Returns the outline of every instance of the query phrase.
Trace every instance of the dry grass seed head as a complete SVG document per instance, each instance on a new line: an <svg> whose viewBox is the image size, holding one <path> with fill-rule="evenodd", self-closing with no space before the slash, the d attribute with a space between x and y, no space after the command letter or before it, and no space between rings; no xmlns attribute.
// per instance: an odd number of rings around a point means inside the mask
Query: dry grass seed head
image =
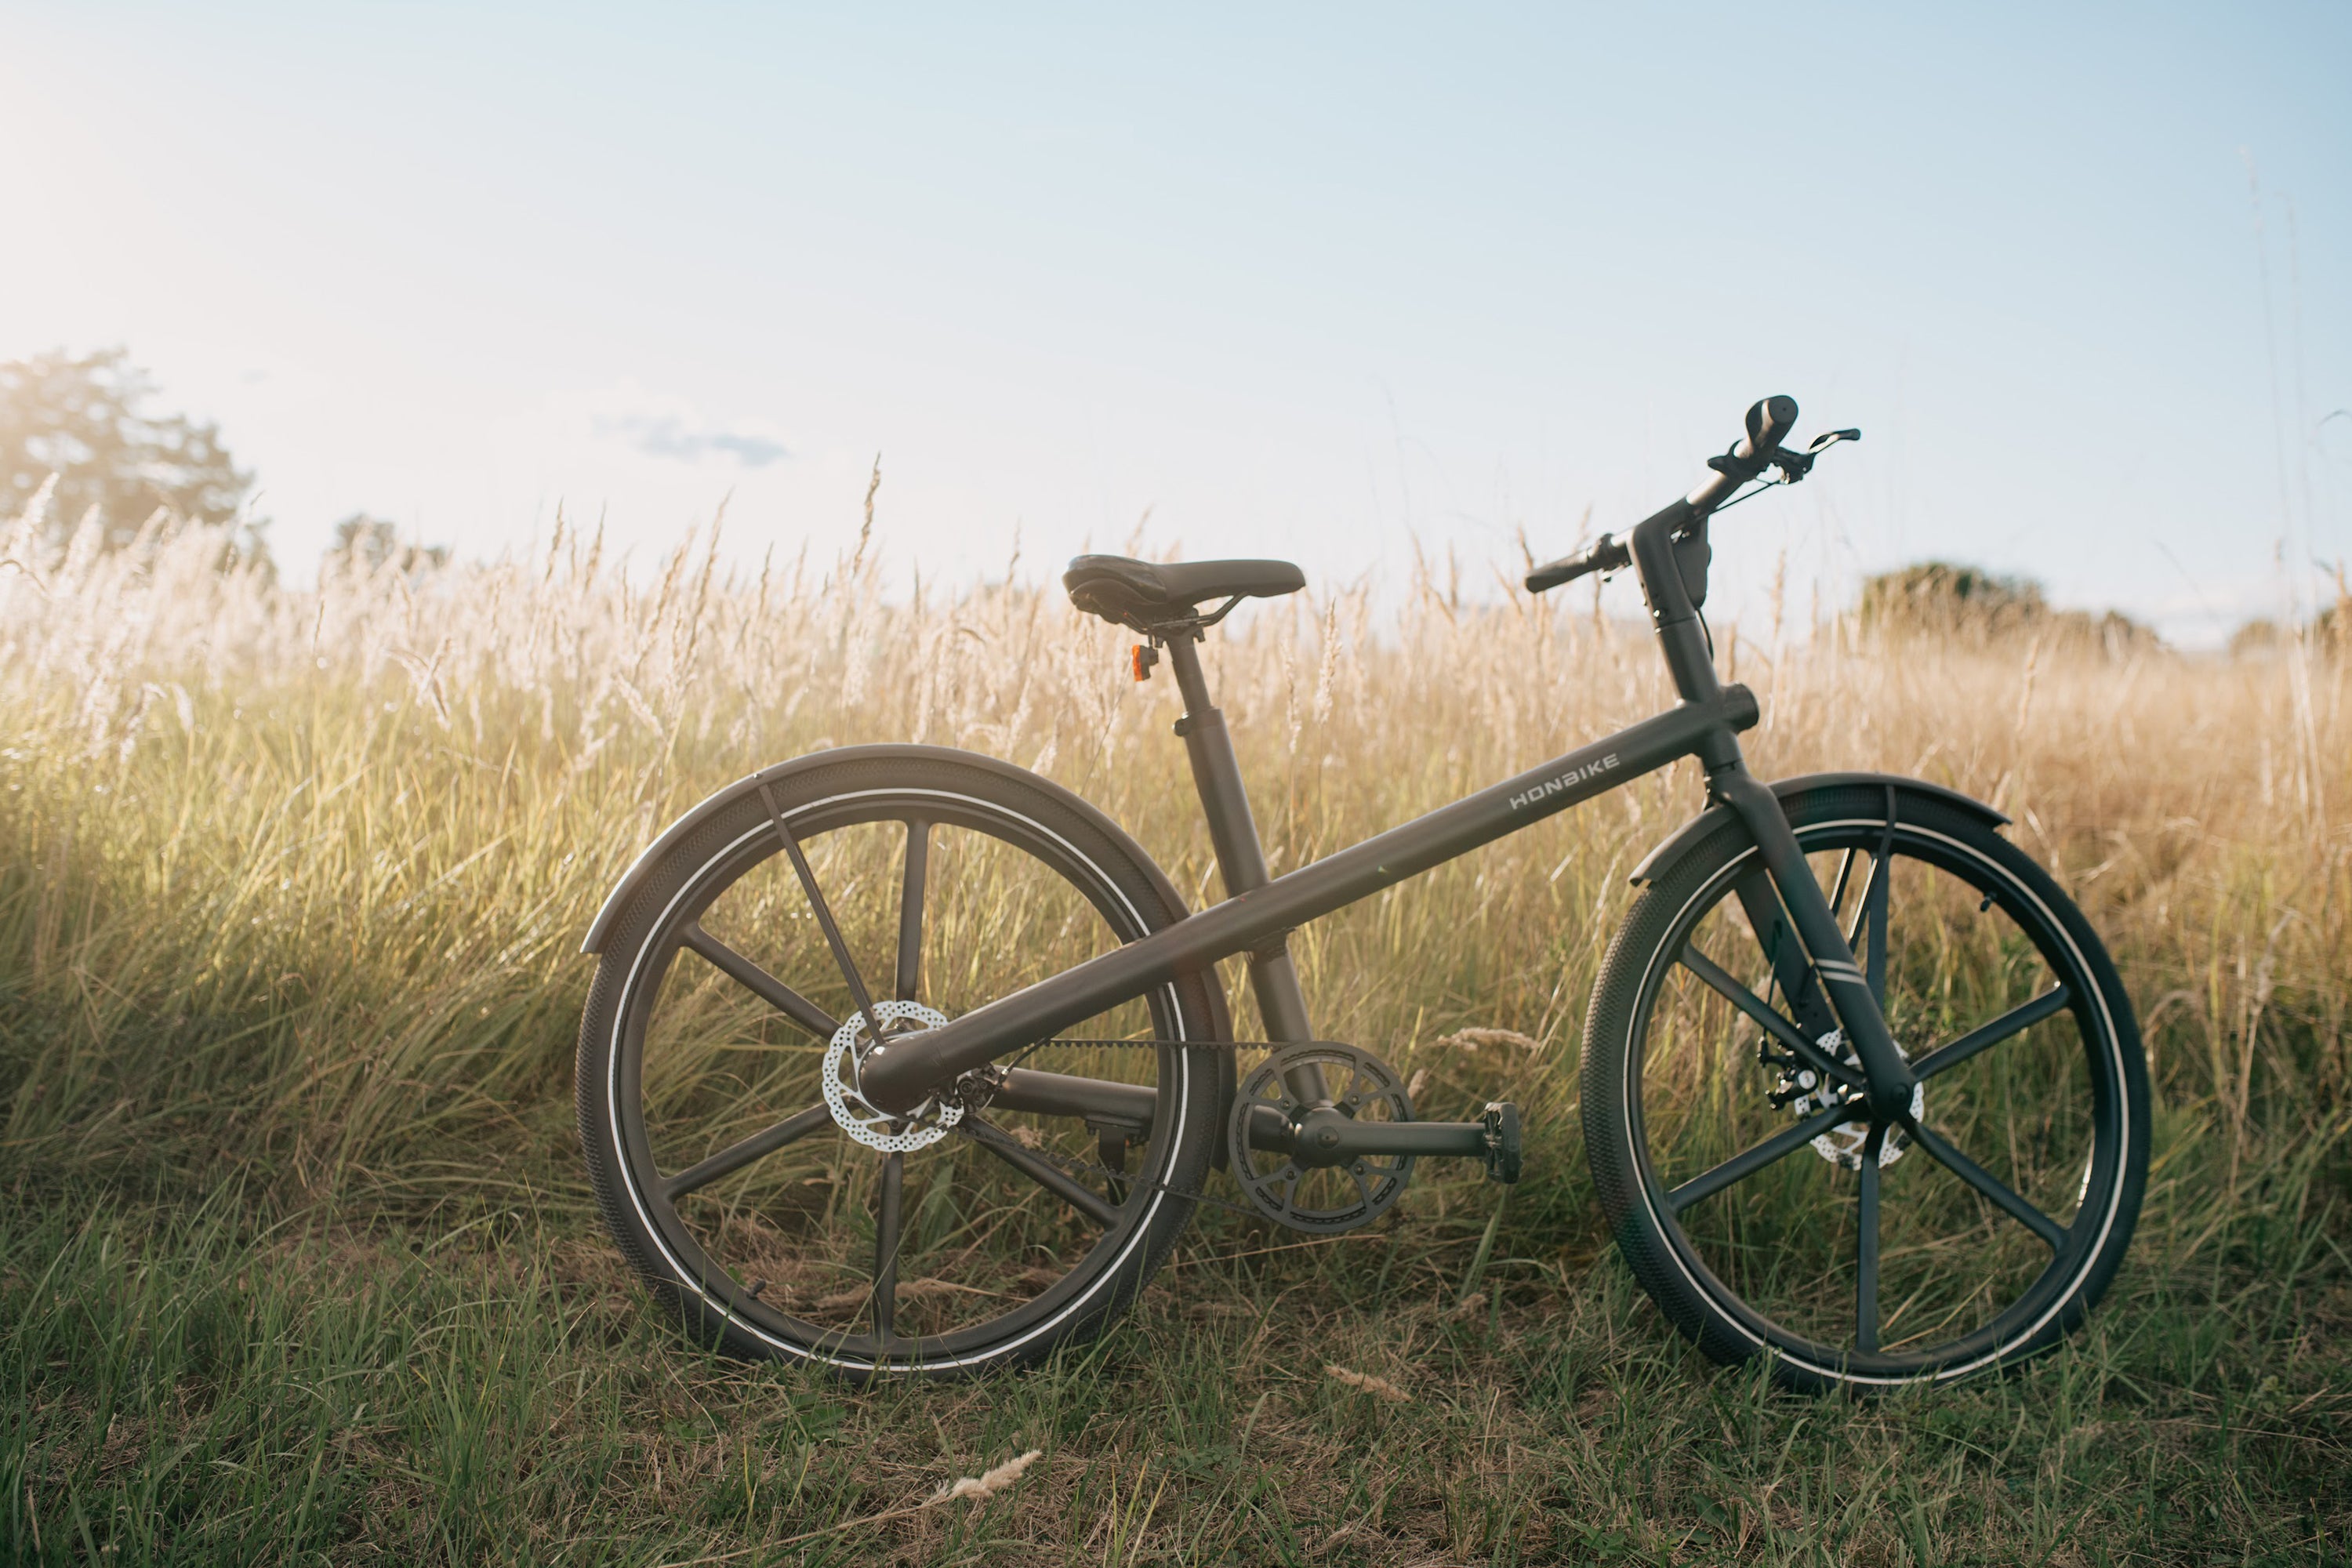
<svg viewBox="0 0 2352 1568"><path fill-rule="evenodd" d="M1375 1375L1357 1372L1333 1364L1327 1364L1324 1370L1328 1375L1343 1384L1381 1398L1402 1403L1411 1403L1413 1396L1391 1382Z"/></svg>
<svg viewBox="0 0 2352 1568"><path fill-rule="evenodd" d="M959 1500L985 1500L1011 1488L1029 1467L1042 1458L1042 1450L1030 1449L991 1468L981 1476L959 1478L951 1483L944 1483L929 1501L935 1503Z"/></svg>

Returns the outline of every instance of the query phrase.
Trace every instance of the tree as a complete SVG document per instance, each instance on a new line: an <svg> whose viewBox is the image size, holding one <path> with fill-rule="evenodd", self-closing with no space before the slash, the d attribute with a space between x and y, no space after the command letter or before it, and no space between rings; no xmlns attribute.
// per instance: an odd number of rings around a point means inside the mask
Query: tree
<svg viewBox="0 0 2352 1568"><path fill-rule="evenodd" d="M2040 584L2030 579L1997 574L1963 564L1930 561L1868 577L1864 584L1858 610L1864 625L1889 631L1947 633L1964 628L1997 634L2030 626L2048 615L2048 606Z"/></svg>
<svg viewBox="0 0 2352 1568"><path fill-rule="evenodd" d="M159 506L186 519L216 525L239 524L230 561L268 560L258 521L240 515L253 476L236 468L215 426L178 415L155 417L142 408L157 389L120 346L73 359L62 351L0 364L0 516L18 515L51 474L58 476L47 519L51 542L70 533L94 508L109 549L129 543Z"/></svg>
<svg viewBox="0 0 2352 1568"><path fill-rule="evenodd" d="M1865 578L1858 606L1862 625L1889 637L1924 637L1984 644L2027 637L2087 646L2114 656L2161 646L2153 629L2116 611L2060 610L2050 605L2041 584L2033 580L1944 562L1927 562Z"/></svg>
<svg viewBox="0 0 2352 1568"><path fill-rule="evenodd" d="M394 562L411 574L422 567L445 565L450 554L446 546L402 545L395 524L363 511L352 513L334 525L333 542L325 553L329 563L359 562L374 570Z"/></svg>

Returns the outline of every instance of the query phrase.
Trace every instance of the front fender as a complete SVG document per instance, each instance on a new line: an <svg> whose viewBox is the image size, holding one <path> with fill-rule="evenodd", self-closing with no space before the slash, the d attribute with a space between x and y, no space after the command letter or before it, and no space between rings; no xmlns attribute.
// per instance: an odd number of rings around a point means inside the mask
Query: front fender
<svg viewBox="0 0 2352 1568"><path fill-rule="evenodd" d="M1785 803L1790 797L1813 788L1855 784L1894 788L1897 793L1933 797L1974 815L1990 826L2006 826L2011 819L1985 804L1948 787L1917 779L1871 772L1832 772L1793 776L1769 784L1773 794ZM1644 884L1680 858L1681 854L1736 815L1727 805L1712 805L1650 851L1631 873L1631 881Z"/></svg>

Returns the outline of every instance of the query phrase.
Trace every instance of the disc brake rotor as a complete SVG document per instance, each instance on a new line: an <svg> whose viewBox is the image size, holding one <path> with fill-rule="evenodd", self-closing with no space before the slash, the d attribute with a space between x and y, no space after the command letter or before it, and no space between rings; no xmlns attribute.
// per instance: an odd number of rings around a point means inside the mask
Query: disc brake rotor
<svg viewBox="0 0 2352 1568"><path fill-rule="evenodd" d="M962 1105L932 1099L905 1114L886 1113L868 1103L858 1090L857 1065L877 1042L868 1039L866 1016L854 1011L831 1037L820 1072L822 1092L834 1121L856 1142L885 1152L909 1152L940 1141L963 1118ZM875 1022L886 1029L894 1023L912 1021L926 1028L941 1028L949 1020L938 1011L909 1001L878 1000L871 1004Z"/></svg>
<svg viewBox="0 0 2352 1568"><path fill-rule="evenodd" d="M1841 1088L1794 1058L1772 1057L1767 1047L1761 1058L1769 1065L1780 1067L1781 1077L1769 1099L1801 1121L1842 1101ZM1811 1147L1824 1160L1849 1171L1859 1171L1871 1130L1867 1121L1849 1121L1811 1139ZM1842 1029L1832 1029L1815 1043L1832 1059L1859 1068L1860 1061ZM1893 1165L1905 1152L1909 1140L1898 1128L1890 1128L1881 1145L1878 1162L1882 1168ZM1924 1084L1915 1084L1908 1113L1916 1122L1924 1115ZM1908 1060L1898 1046L1897 1054Z"/></svg>

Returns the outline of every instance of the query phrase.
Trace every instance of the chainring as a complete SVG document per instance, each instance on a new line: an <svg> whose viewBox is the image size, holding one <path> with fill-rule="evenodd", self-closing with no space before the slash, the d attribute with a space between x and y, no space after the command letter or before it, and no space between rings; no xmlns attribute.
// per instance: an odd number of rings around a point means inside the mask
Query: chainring
<svg viewBox="0 0 2352 1568"><path fill-rule="evenodd" d="M1255 1116L1269 1109L1295 1130L1312 1105L1301 1103L1287 1080L1290 1075L1309 1068L1320 1069L1331 1106L1351 1118L1412 1121L1410 1100L1396 1071L1370 1052L1339 1043L1312 1042L1282 1047L1245 1075L1237 1086L1228 1131L1233 1173L1256 1210L1287 1227L1314 1234L1338 1234L1370 1224L1394 1205L1408 1185L1416 1157L1411 1155L1372 1155L1329 1166L1303 1163L1292 1153L1251 1148L1247 1131Z"/></svg>

